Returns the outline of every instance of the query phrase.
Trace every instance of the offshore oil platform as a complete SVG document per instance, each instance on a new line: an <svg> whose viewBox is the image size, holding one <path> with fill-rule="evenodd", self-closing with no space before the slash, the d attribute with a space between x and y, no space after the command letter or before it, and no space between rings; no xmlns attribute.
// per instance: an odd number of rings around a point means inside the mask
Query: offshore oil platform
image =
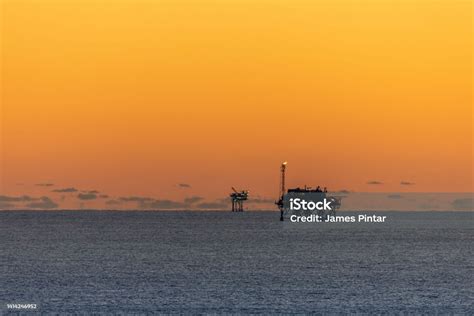
<svg viewBox="0 0 474 316"><path fill-rule="evenodd" d="M232 205L232 212L243 212L243 205L244 201L248 200L248 195L249 191L247 190L237 191L233 186L232 188L233 192L229 195L231 199Z"/></svg>
<svg viewBox="0 0 474 316"><path fill-rule="evenodd" d="M323 190L319 185L314 189L310 187L298 188L300 187L286 190L285 183L286 169L287 163L286 161L281 164L280 173L279 200L275 202L280 211L280 221L284 221L284 218L295 213L296 212L290 210L290 205L291 201L298 199L306 200L305 199L311 200L314 203L322 202L326 200L331 202L331 210L318 210L314 211L315 215L326 217L330 215L335 215L336 211L340 208L342 197L332 196L327 195L328 191L324 186ZM300 211L298 215L303 215Z"/></svg>

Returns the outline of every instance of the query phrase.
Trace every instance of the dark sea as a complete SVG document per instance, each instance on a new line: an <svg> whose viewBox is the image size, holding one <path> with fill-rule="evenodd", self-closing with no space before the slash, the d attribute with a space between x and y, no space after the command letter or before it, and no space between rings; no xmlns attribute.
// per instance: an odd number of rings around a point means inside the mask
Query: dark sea
<svg viewBox="0 0 474 316"><path fill-rule="evenodd" d="M195 212L109 211L2 211L0 215L0 313L49 314L246 314L336 314L358 313L363 314L473 314L474 283L473 212L383 212L369 213L388 216L385 223L298 223L280 222L278 212ZM8 304L37 304L34 310L8 308Z"/></svg>

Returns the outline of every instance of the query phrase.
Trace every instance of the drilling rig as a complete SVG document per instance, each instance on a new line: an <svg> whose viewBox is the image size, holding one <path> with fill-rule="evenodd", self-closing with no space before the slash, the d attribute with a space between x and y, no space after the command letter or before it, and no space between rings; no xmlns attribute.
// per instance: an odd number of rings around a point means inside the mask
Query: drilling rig
<svg viewBox="0 0 474 316"><path fill-rule="evenodd" d="M232 205L232 212L243 212L243 203L244 201L248 200L248 190L237 191L234 187L232 187L233 193L230 194Z"/></svg>

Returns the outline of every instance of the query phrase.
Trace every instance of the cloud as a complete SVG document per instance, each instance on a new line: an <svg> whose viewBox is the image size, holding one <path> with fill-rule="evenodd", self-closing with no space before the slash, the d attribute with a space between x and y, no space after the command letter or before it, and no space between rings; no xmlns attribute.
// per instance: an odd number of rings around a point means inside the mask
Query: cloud
<svg viewBox="0 0 474 316"><path fill-rule="evenodd" d="M474 199L472 198L463 198L459 199L456 199L451 202L452 206L457 210L474 210Z"/></svg>
<svg viewBox="0 0 474 316"><path fill-rule="evenodd" d="M55 185L52 183L39 183L34 185L37 185L35 186L50 187Z"/></svg>
<svg viewBox="0 0 474 316"><path fill-rule="evenodd" d="M77 196L78 199L83 200L93 200L97 198L97 195L92 193L79 193Z"/></svg>
<svg viewBox="0 0 474 316"><path fill-rule="evenodd" d="M27 202L39 200L38 198L33 198L29 196L25 195L17 197L0 195L0 202Z"/></svg>
<svg viewBox="0 0 474 316"><path fill-rule="evenodd" d="M176 185L180 188L183 188L188 189L186 188L191 188L191 185L186 183L180 183Z"/></svg>
<svg viewBox="0 0 474 316"><path fill-rule="evenodd" d="M335 193L350 194L351 192L351 191L344 189L340 190L335 192Z"/></svg>
<svg viewBox="0 0 474 316"><path fill-rule="evenodd" d="M52 201L49 197L43 196L40 198L35 198L25 195L16 197L12 196L6 196L2 195L0 198L0 209L12 208L19 207L14 203L28 203L24 207L36 209L49 209L58 207L58 204Z"/></svg>
<svg viewBox="0 0 474 316"><path fill-rule="evenodd" d="M381 185L384 183L382 182L377 181L375 180L371 180L373 181L368 181L367 184L372 185Z"/></svg>
<svg viewBox="0 0 474 316"><path fill-rule="evenodd" d="M190 204L183 202L170 200L166 199L162 200L148 197L132 196L128 197L120 197L117 202L136 202L138 208L143 209L183 209L187 208ZM199 197L193 197L194 199Z"/></svg>
<svg viewBox="0 0 474 316"><path fill-rule="evenodd" d="M107 205L119 205L123 203L117 200L109 200L104 203Z"/></svg>
<svg viewBox="0 0 474 316"><path fill-rule="evenodd" d="M154 201L155 199L147 197L131 196L129 197L120 197L119 200L123 202L141 202L139 203Z"/></svg>
<svg viewBox="0 0 474 316"><path fill-rule="evenodd" d="M100 192L96 190L92 190L88 191L89 190L84 190L80 192L83 192L81 193L92 194L96 194L100 193Z"/></svg>
<svg viewBox="0 0 474 316"><path fill-rule="evenodd" d="M15 205L11 203L5 202L0 202L0 209L11 209L15 208Z"/></svg>
<svg viewBox="0 0 474 316"><path fill-rule="evenodd" d="M198 196L194 196L186 198L184 200L185 205L186 204L193 204L203 200L205 198Z"/></svg>
<svg viewBox="0 0 474 316"><path fill-rule="evenodd" d="M109 195L103 194L98 196L100 197L98 198L103 198L104 199L109 198Z"/></svg>
<svg viewBox="0 0 474 316"><path fill-rule="evenodd" d="M79 191L75 188L72 187L68 188L58 189L52 190L52 192L63 193L71 193Z"/></svg>
<svg viewBox="0 0 474 316"><path fill-rule="evenodd" d="M386 196L391 199L399 199L403 198L401 195L397 194L393 194Z"/></svg>
<svg viewBox="0 0 474 316"><path fill-rule="evenodd" d="M228 203L220 202L204 202L197 205L196 206L201 209L223 209L228 207Z"/></svg>
<svg viewBox="0 0 474 316"><path fill-rule="evenodd" d="M255 197L257 198L252 198L248 199L249 204L250 203L261 204L272 204L275 202L274 199L268 198Z"/></svg>
<svg viewBox="0 0 474 316"><path fill-rule="evenodd" d="M415 185L415 183L410 182L406 181L402 181L401 180L400 185Z"/></svg>
<svg viewBox="0 0 474 316"><path fill-rule="evenodd" d="M140 208L145 209L176 209L185 208L186 206L187 205L181 202L169 200L154 200L150 202L140 203L139 206Z"/></svg>
<svg viewBox="0 0 474 316"><path fill-rule="evenodd" d="M428 202L429 203L423 203L418 205L418 208L425 210L432 210L432 211L437 209L438 207L437 205L433 204L432 204Z"/></svg>
<svg viewBox="0 0 474 316"><path fill-rule="evenodd" d="M58 204L57 204L50 199L49 197L44 196L40 198L40 201L30 203L26 205L26 207L36 209L50 209L57 208L58 206Z"/></svg>

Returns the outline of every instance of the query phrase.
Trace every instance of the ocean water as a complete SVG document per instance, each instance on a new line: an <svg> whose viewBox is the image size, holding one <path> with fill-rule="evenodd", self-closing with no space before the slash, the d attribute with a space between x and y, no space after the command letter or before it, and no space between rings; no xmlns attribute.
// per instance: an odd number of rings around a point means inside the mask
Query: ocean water
<svg viewBox="0 0 474 316"><path fill-rule="evenodd" d="M100 211L0 211L0 313L8 313L7 303L36 304L36 313L132 314L163 313L198 314L313 313L328 314L351 313L386 313L473 314L474 261L473 238L473 212L380 212L376 214L387 216L387 222L375 224L295 224L279 222L277 212L148 212L134 211L122 212Z"/></svg>

